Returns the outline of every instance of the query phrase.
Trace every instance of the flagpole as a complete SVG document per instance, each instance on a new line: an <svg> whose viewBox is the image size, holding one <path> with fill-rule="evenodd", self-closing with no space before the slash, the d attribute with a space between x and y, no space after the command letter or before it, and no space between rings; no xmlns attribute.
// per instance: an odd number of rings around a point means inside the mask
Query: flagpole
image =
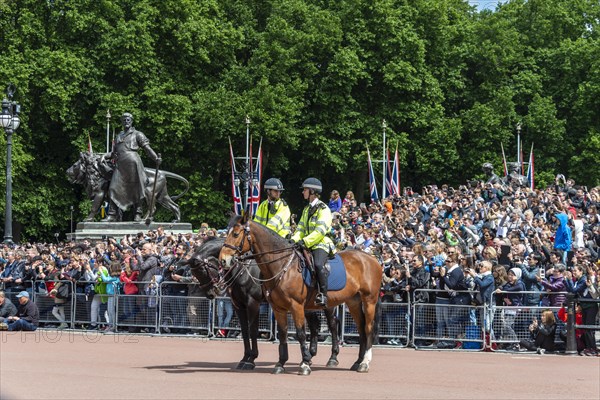
<svg viewBox="0 0 600 400"><path fill-rule="evenodd" d="M244 172L252 174L252 171L249 171L250 165L250 159L251 155L249 155L250 143L250 133L249 131L250 119L247 114L245 118L246 128L246 148L245 167ZM245 190L245 195L243 207L244 210L247 210L248 204L249 186L246 181ZM251 177L250 180L251 182Z"/></svg>
<svg viewBox="0 0 600 400"><path fill-rule="evenodd" d="M503 144L501 141L501 147L503 159L504 177L508 175L507 166L506 158L503 146Z"/></svg>
<svg viewBox="0 0 600 400"><path fill-rule="evenodd" d="M109 148L110 130L110 120L111 116L110 111L108 108L106 116L107 120L106 140L106 153L109 153Z"/></svg>
<svg viewBox="0 0 600 400"><path fill-rule="evenodd" d="M521 175L522 173L522 164L520 142L521 123L519 121L516 125L517 137L517 161L519 164L521 168Z"/></svg>
<svg viewBox="0 0 600 400"><path fill-rule="evenodd" d="M386 199L386 169L387 165L386 150L386 132L387 124L385 120L385 119L382 120L383 137L383 141L382 164L383 165L382 172L382 199Z"/></svg>

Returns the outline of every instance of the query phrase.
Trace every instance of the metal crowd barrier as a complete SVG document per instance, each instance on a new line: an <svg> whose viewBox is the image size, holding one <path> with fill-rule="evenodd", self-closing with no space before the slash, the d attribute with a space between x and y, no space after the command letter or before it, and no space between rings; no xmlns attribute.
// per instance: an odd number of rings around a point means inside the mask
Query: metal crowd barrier
<svg viewBox="0 0 600 400"><path fill-rule="evenodd" d="M533 322L534 318L541 324L541 316L544 310L550 310L554 312L557 327L555 337L555 343L563 343L560 337L560 332L564 331L566 326L564 322L558 319L557 313L561 308L540 305L516 306L498 305L492 304L493 314L493 319L491 341L491 350L505 349L517 344L522 340L532 340L529 329L530 324ZM547 292L524 291L519 293L524 296L533 295L547 294ZM553 295L567 295L567 292L552 292ZM515 292L506 292L500 291L497 296L505 294Z"/></svg>
<svg viewBox="0 0 600 400"><path fill-rule="evenodd" d="M386 346L396 346L405 347L409 345L410 332L412 321L412 308L409 298L408 302L381 302L381 318L379 328L379 343L373 344L377 346L381 345ZM344 304L341 323L343 328L341 338L344 344L358 344L359 336L354 320L351 315L347 306Z"/></svg>
<svg viewBox="0 0 600 400"><path fill-rule="evenodd" d="M46 324L58 324L63 323L72 328L73 306L73 284L70 280L53 281L55 285L59 283L68 287L70 295L65 299L60 299L54 294L45 289L48 281L37 280L33 281L31 297L33 301L37 306L39 310L39 322ZM45 288L40 290L41 287Z"/></svg>
<svg viewBox="0 0 600 400"><path fill-rule="evenodd" d="M218 297L214 299L214 311L212 321L212 331L217 337L220 330L225 331L228 337L237 337L241 332L240 322L233 308L232 300L228 297ZM274 319L271 307L268 303L264 302L259 307L259 318L258 329L263 339L271 339L274 332L273 328L274 324Z"/></svg>
<svg viewBox="0 0 600 400"><path fill-rule="evenodd" d="M95 293L92 289L97 282L76 281L59 281L69 287L71 295L61 303L46 290L46 281L25 282L25 287L40 310L40 324L57 326L60 322L56 315L62 316L61 307L64 311L65 323L71 328L89 329L95 323L100 329L111 324L114 331L145 332L156 334L173 334L194 333L211 337L221 329L236 332L240 331L239 321L233 311L229 322L226 317L232 300L226 296L211 300L198 296L190 296L192 286L173 282L164 282L154 287L154 291L132 295L124 295L119 289L112 295ZM541 313L548 308L556 313L560 308L536 305L515 307L503 305L496 306L496 298L504 293L493 295L493 299L484 305L435 304L435 289L419 289L415 291L416 298L428 297L417 294L428 291L430 302L383 303L379 332L380 345L406 346L411 345L418 349L437 348L472 350L481 350L489 346L493 349L505 347L530 339L529 326L535 317L541 324ZM340 316L341 332L340 339L346 344L358 344L358 332L346 305L335 310ZM276 331L271 307L264 302L261 306L259 330L263 337L271 339ZM323 311L318 311L321 324L319 335L320 339L327 338L330 334ZM574 327L596 330L596 342L600 337L600 313L595 325ZM561 343L560 334L565 328L565 324L556 317L557 325L556 343ZM294 339L295 327L292 318L288 314L288 334ZM7 297L16 299L18 292L8 290ZM524 297L529 294L542 295L546 292L520 292ZM142 287L153 282L135 282ZM467 292L474 296L477 292Z"/></svg>
<svg viewBox="0 0 600 400"><path fill-rule="evenodd" d="M471 301L464 304L452 304L450 299L436 302L436 293L448 293L449 292L432 289L416 289L414 297L421 297L418 293L428 293L431 302L417 302L413 304L412 344L418 349L425 348L465 350L480 350L484 348L485 330L485 305L473 305ZM477 291L456 291L455 294L467 294L471 297L476 296Z"/></svg>
<svg viewBox="0 0 600 400"><path fill-rule="evenodd" d="M331 335L325 314L322 310L311 310L312 313L316 313L319 319L319 330L318 335L320 340L328 340L327 338L331 337ZM294 320L289 312L287 317L288 323L288 340L296 340L295 336L297 331L295 325ZM272 328L275 333L275 338L279 338L276 326L276 322L272 319L273 328ZM338 319L340 325L342 322L339 318L339 307L334 308L334 314ZM305 321L305 331L307 335L307 338L310 337L310 333L308 325L308 321ZM341 336L339 340L343 340Z"/></svg>
<svg viewBox="0 0 600 400"><path fill-rule="evenodd" d="M160 286L158 332L169 334L181 334L185 333L210 335L212 330L212 316L214 308L214 302L205 297L195 296L196 284L184 284L176 282L162 282Z"/></svg>

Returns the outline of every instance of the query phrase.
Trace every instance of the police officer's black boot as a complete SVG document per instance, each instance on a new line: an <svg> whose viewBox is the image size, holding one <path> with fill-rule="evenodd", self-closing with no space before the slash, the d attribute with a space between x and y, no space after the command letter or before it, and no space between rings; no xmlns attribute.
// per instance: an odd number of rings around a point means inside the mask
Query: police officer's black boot
<svg viewBox="0 0 600 400"><path fill-rule="evenodd" d="M327 309L327 302L328 280L329 272L326 268L322 267L317 267L317 271L320 291L316 296L315 303L317 306L321 306Z"/></svg>

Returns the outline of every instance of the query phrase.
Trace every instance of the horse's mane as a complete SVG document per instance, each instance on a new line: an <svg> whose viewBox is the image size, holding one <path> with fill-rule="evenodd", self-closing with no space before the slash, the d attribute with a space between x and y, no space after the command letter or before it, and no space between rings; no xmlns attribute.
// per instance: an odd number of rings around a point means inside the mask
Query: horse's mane
<svg viewBox="0 0 600 400"><path fill-rule="evenodd" d="M252 226L253 230L256 226L258 228L267 234L269 234L274 244L281 246L289 246L288 241L284 238L280 236L277 232L263 225L256 222L252 221Z"/></svg>
<svg viewBox="0 0 600 400"><path fill-rule="evenodd" d="M212 237L212 238L206 240L206 241L196 248L194 253L192 257L193 258L205 259L209 257L214 257L218 258L219 254L224 242L223 238Z"/></svg>

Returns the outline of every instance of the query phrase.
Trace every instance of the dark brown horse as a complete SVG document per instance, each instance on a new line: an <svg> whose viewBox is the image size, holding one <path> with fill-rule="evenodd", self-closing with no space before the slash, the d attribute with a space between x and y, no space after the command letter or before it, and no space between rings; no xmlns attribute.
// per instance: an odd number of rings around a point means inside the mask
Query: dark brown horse
<svg viewBox="0 0 600 400"><path fill-rule="evenodd" d="M220 271L218 257L225 240L221 238L210 238L198 247L187 263L202 288L207 291L207 298L215 298L215 286L225 286L232 302L233 307L239 320L244 346L244 356L235 368L247 370L255 369L255 360L258 356L259 314L261 302L265 300L261 285L260 271L256 263L252 260L244 263L233 263L229 269L224 269ZM332 339L332 352L327 364L328 367L338 366L337 356L339 352L338 321L331 308L324 311ZM320 321L316 312L310 311L306 315L311 333L310 352L313 357L317 354L318 336L320 325Z"/></svg>
<svg viewBox="0 0 600 400"><path fill-rule="evenodd" d="M306 286L303 280L298 255L286 240L267 228L250 220L247 215L243 217L233 217L229 224L229 231L219 258L224 265L230 265L237 258L244 258L243 254L251 252L260 269L267 300L271 304L277 322L280 341L279 348L279 360L272 373L278 374L285 372L284 366L288 359L287 332L287 312L291 312L296 329L296 337L300 344L302 357L299 374L304 375L310 374L311 354L306 345L305 320L305 309L320 309L314 303L316 291ZM377 325L376 317L379 313L379 294L382 276L382 269L374 257L358 250L349 250L339 253L346 267L346 286L341 290L328 292L328 306L333 307L345 303L348 307L357 327L360 343L358 360L353 364L352 369L361 372L368 372Z"/></svg>

